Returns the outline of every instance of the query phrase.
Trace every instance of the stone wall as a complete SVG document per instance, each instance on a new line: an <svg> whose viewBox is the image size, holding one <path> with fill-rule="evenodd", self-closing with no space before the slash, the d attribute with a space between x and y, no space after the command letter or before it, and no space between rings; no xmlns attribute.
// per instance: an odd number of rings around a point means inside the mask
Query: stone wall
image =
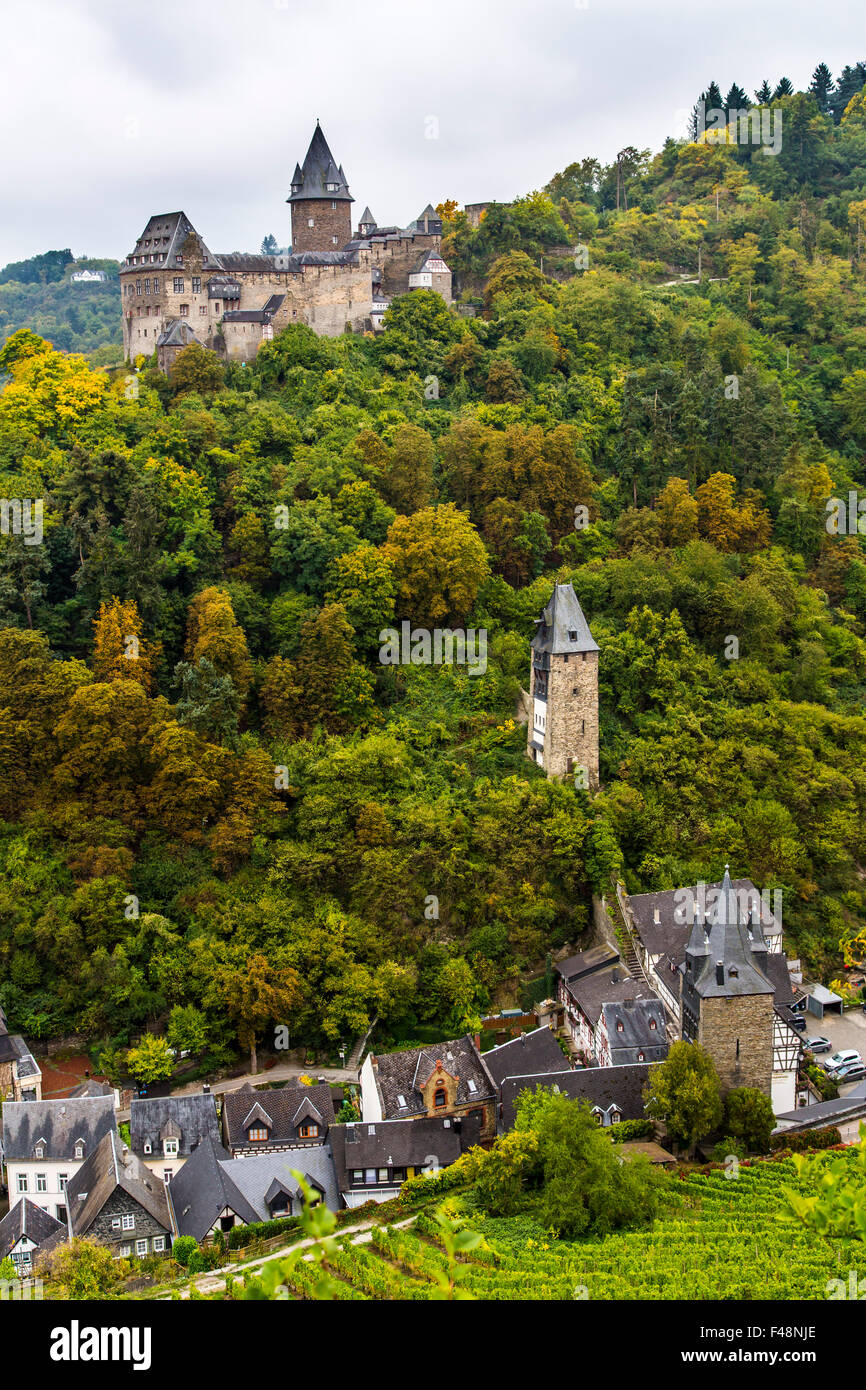
<svg viewBox="0 0 866 1390"><path fill-rule="evenodd" d="M170 1247L169 1231L153 1217L121 1188L115 1188L87 1232L80 1233L88 1236L109 1247L116 1258L120 1256L121 1246L129 1244L132 1248L132 1255L136 1254L136 1241L146 1239L148 1243L148 1255L153 1251L153 1237L166 1237L165 1249ZM112 1220L125 1214L134 1216L135 1225L133 1230L113 1229ZM74 1181L69 1188L74 1191Z"/></svg>
<svg viewBox="0 0 866 1390"><path fill-rule="evenodd" d="M551 655L548 685L546 725L544 732L544 767L549 777L571 776L580 764L586 768L589 787L597 787L599 776L598 677L598 652ZM535 674L534 667L531 674L531 694L534 698ZM530 743L534 735L531 722L528 731Z"/></svg>
<svg viewBox="0 0 866 1390"><path fill-rule="evenodd" d="M773 1069L773 995L762 995L702 998L697 1040L712 1058L720 1079L723 1094L736 1087L755 1087L770 1097Z"/></svg>
<svg viewBox="0 0 866 1390"><path fill-rule="evenodd" d="M342 249L352 238L351 213L351 203L344 199L305 199L291 205L292 237L292 253L299 253L305 251L333 251ZM309 227L311 219L314 225Z"/></svg>
<svg viewBox="0 0 866 1390"><path fill-rule="evenodd" d="M381 266L383 272L382 289L387 298L407 292L409 288L409 276L424 251L431 249L439 251L441 246L441 236L436 234L408 233L392 240L371 242L372 265ZM449 282L448 298L450 303L450 273L447 278Z"/></svg>

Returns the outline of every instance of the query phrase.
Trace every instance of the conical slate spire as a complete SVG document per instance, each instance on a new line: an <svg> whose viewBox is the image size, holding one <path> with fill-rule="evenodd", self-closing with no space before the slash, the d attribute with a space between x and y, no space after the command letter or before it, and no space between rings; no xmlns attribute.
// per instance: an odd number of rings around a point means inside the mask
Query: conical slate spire
<svg viewBox="0 0 866 1390"><path fill-rule="evenodd" d="M321 127L317 122L303 165L293 176L291 193L287 201L292 202L313 199L328 199L352 202L345 174L332 155Z"/></svg>
<svg viewBox="0 0 866 1390"><path fill-rule="evenodd" d="M599 649L593 638L587 621L571 584L556 584L550 601L544 610L542 618L537 621L537 631L531 642L533 649L554 654L589 652L597 652Z"/></svg>

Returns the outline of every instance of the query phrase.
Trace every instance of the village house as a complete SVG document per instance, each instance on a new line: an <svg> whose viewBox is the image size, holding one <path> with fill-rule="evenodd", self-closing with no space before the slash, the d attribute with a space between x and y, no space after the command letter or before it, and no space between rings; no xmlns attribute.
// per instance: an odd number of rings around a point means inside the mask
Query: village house
<svg viewBox="0 0 866 1390"><path fill-rule="evenodd" d="M506 1078L501 1087L501 1132L508 1132L516 1123L518 1098L523 1091L542 1086L573 1099L587 1101L599 1127L607 1127L624 1121L644 1118L644 1089L653 1070L658 1064L629 1064L620 1066L581 1068L537 1075Z"/></svg>
<svg viewBox="0 0 866 1390"><path fill-rule="evenodd" d="M492 1141L496 1130L496 1086L471 1035L421 1048L375 1056L369 1053L360 1071L362 1115L365 1122L435 1116L466 1117L474 1115L479 1119L481 1143Z"/></svg>
<svg viewBox="0 0 866 1390"><path fill-rule="evenodd" d="M211 1239L219 1232L226 1234L236 1226L252 1224L296 1215L303 1209L303 1193L296 1173L300 1173L316 1199L324 1201L332 1210L338 1210L340 1206L330 1145L309 1146L233 1159L225 1148L212 1138L205 1139L167 1191L175 1235L191 1235L200 1243Z"/></svg>
<svg viewBox="0 0 866 1390"><path fill-rule="evenodd" d="M166 1194L168 1185L143 1165L113 1129L102 1138L94 1152L83 1163L69 1183L69 1208L67 1222L69 1238L89 1237L108 1247L117 1258L139 1257L166 1252L171 1246L171 1220Z"/></svg>
<svg viewBox="0 0 866 1390"><path fill-rule="evenodd" d="M563 960L555 967L558 978L558 997L564 1008L565 1027L576 1050L585 1062L595 1061L602 1065L609 1065L611 1053L603 1012L605 1006L653 1000L653 993L644 979L630 976L616 952L606 947L596 947ZM656 1059L634 1057L635 1061ZM635 1029L639 1025L635 1014ZM665 1040L664 1028L660 1037ZM624 1022L624 1013L618 1021Z"/></svg>
<svg viewBox="0 0 866 1390"><path fill-rule="evenodd" d="M278 1090L256 1091L248 1084L223 1096L222 1117L222 1142L232 1157L324 1144L335 1118L330 1086L325 1083L308 1086L292 1081Z"/></svg>
<svg viewBox="0 0 866 1390"><path fill-rule="evenodd" d="M66 1225L26 1197L21 1197L0 1222L0 1262L7 1257L11 1258L19 1278L26 1278L31 1274L36 1256L50 1239L64 1236Z"/></svg>
<svg viewBox="0 0 866 1390"><path fill-rule="evenodd" d="M130 1140L132 1151L143 1164L167 1183L177 1174L192 1153L206 1138L219 1139L219 1124L213 1094L203 1092L198 1094L132 1100L130 1106Z"/></svg>
<svg viewBox="0 0 866 1390"><path fill-rule="evenodd" d="M11 1099L15 1101L39 1101L42 1097L42 1073L22 1036L9 1033L5 1014L0 1006L0 1101Z"/></svg>
<svg viewBox="0 0 866 1390"><path fill-rule="evenodd" d="M338 1189L343 1203L348 1208L359 1207L370 1201L384 1202L397 1196L404 1181L421 1174L434 1174L454 1162L481 1139L481 1120L476 1112L464 1118L438 1116L399 1120L364 1121L337 1126L331 1131L331 1145Z"/></svg>
<svg viewBox="0 0 866 1390"><path fill-rule="evenodd" d="M113 1095L78 1099L5 1103L2 1113L3 1145L10 1202L25 1195L62 1222L67 1218L67 1185L108 1134L117 1132Z"/></svg>

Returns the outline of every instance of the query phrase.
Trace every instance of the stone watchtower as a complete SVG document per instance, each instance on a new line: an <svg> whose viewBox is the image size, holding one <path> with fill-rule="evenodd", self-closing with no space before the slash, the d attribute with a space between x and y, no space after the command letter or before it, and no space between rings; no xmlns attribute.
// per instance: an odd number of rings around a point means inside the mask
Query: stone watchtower
<svg viewBox="0 0 866 1390"><path fill-rule="evenodd" d="M743 913L727 867L716 903L708 909L702 921L699 903L694 904L694 919L682 969L681 1024L683 1039L699 1043L712 1058L724 1093L735 1087L755 1087L770 1097L773 1071L774 1015L774 987L764 972L768 950L759 922L759 913Z"/></svg>
<svg viewBox="0 0 866 1390"><path fill-rule="evenodd" d="M536 633L531 642L532 660L530 683L530 701L531 715L528 732L527 754L552 777L574 776L584 769L587 787L597 787L599 775L598 676L598 648L571 584L557 584L542 617L536 621Z"/></svg>
<svg viewBox="0 0 866 1390"><path fill-rule="evenodd" d="M292 253L340 251L352 238L351 215L352 199L342 167L336 165L318 121L302 167L297 165L292 179L291 193L287 201L291 206L292 228Z"/></svg>

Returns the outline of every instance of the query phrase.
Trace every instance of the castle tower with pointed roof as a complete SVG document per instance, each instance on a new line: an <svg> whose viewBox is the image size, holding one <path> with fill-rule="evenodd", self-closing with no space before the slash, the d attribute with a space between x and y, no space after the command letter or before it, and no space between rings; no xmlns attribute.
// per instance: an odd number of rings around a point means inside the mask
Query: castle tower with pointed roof
<svg viewBox="0 0 866 1390"><path fill-rule="evenodd" d="M597 788L599 776L598 671L598 648L571 584L557 584L541 618L536 621L536 632L531 642L532 656L530 687L531 714L528 731L527 754L552 777L574 776L577 784Z"/></svg>
<svg viewBox="0 0 866 1390"><path fill-rule="evenodd" d="M351 213L352 199L342 166L338 166L330 150L318 120L303 166L296 165L287 202L291 205L292 225L292 253L340 251L352 238Z"/></svg>
<svg viewBox="0 0 866 1390"><path fill-rule="evenodd" d="M724 878L716 899L703 914L696 895L691 929L684 962L681 994L682 1032L684 1039L701 1044L711 1056L725 1093L734 1087L755 1087L770 1096L773 1071L774 1007L775 987L765 973L768 950L755 909L744 911L726 865Z"/></svg>

